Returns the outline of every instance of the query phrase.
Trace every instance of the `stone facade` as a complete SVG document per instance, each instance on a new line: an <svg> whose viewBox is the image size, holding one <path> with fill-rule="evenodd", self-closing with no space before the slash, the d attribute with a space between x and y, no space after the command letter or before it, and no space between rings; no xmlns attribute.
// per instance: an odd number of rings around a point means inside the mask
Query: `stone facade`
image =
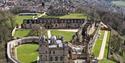
<svg viewBox="0 0 125 63"><path fill-rule="evenodd" d="M73 40L72 38L71 42L68 43L64 42L63 38L57 38L54 36L53 35L50 39L46 39L44 36L40 37L39 44L40 42L40 46L39 50L40 56L39 56L40 58L39 63L97 63L97 60L93 57L91 52L94 41L95 42L99 35L98 31L100 30L100 23L88 22L84 22L84 24L82 24L82 25L73 37Z"/></svg>
<svg viewBox="0 0 125 63"><path fill-rule="evenodd" d="M39 41L40 45L39 51L40 55L39 57L40 57L39 61L40 59L39 63L69 63L68 56L68 45L63 43L63 40L55 37L56 36L53 36L49 39L44 38L46 37L40 37L40 43Z"/></svg>
<svg viewBox="0 0 125 63"><path fill-rule="evenodd" d="M22 28L31 28L35 25L41 25L41 26L46 28L47 29L76 29L80 28L80 24L81 26L85 21L85 19L66 19L52 18L40 18L36 19L27 19L23 21ZM92 21L87 21L90 22Z"/></svg>

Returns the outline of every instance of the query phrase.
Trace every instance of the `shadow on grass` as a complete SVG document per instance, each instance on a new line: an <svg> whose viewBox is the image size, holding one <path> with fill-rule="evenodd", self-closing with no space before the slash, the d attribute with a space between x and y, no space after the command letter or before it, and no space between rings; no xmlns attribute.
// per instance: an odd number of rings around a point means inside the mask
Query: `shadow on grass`
<svg viewBox="0 0 125 63"><path fill-rule="evenodd" d="M32 63L37 63L37 61L33 61Z"/></svg>

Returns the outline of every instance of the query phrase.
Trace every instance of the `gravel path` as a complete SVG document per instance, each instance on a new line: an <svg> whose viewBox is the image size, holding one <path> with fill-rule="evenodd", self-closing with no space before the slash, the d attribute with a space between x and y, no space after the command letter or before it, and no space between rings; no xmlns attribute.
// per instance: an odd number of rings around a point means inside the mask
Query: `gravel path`
<svg viewBox="0 0 125 63"><path fill-rule="evenodd" d="M79 30L77 29L58 29L58 31L62 31L71 32L77 32Z"/></svg>
<svg viewBox="0 0 125 63"><path fill-rule="evenodd" d="M102 44L99 55L97 58L98 60L102 60L104 56L105 49L107 40L108 31L105 31L103 39Z"/></svg>
<svg viewBox="0 0 125 63"><path fill-rule="evenodd" d="M13 37L17 28L15 27L12 32L12 35Z"/></svg>
<svg viewBox="0 0 125 63"><path fill-rule="evenodd" d="M49 30L47 31L48 37L49 39L51 36L51 31Z"/></svg>

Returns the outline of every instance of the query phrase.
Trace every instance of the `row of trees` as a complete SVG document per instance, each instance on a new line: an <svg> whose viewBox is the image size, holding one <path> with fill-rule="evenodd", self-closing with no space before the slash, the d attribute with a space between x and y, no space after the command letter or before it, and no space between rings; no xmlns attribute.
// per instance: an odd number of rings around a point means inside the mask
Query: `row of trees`
<svg viewBox="0 0 125 63"><path fill-rule="evenodd" d="M14 18L13 14L12 14L8 11L0 11L0 63L6 63L7 59L6 61L6 45L8 41L12 39L11 33L13 28L14 28L15 24L14 20L15 22Z"/></svg>

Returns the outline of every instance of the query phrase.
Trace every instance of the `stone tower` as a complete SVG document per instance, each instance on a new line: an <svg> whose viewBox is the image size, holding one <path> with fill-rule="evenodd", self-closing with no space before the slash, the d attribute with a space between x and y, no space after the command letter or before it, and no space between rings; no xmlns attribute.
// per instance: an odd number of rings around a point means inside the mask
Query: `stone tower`
<svg viewBox="0 0 125 63"><path fill-rule="evenodd" d="M40 48L39 47L40 51L39 49L40 57L39 55L40 59L39 58L40 62L38 63L46 63L46 61L49 61L48 54L49 56L48 49L48 44L46 39L45 36L41 36L39 40Z"/></svg>

